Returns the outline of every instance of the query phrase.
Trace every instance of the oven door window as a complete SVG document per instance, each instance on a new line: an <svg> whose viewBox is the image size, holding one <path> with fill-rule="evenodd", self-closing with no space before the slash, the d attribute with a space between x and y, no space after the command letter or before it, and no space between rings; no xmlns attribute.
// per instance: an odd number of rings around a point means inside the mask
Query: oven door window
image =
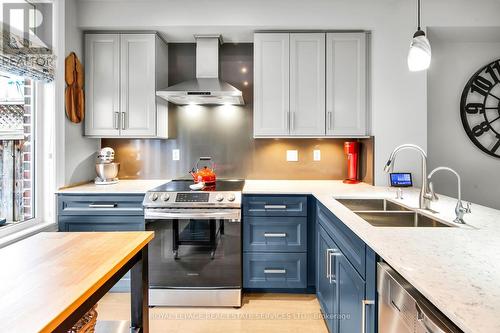
<svg viewBox="0 0 500 333"><path fill-rule="evenodd" d="M150 288L241 288L241 223L224 220L205 220L179 219L177 220L152 220L146 221L146 229L155 232L155 237L150 245L149 256Z"/></svg>

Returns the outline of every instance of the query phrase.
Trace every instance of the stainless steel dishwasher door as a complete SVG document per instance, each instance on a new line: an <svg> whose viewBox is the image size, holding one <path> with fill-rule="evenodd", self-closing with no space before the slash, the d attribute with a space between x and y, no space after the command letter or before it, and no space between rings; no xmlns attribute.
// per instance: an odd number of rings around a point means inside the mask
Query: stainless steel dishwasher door
<svg viewBox="0 0 500 333"><path fill-rule="evenodd" d="M377 280L379 323L379 333L415 333L415 324L416 311L414 306L412 306L413 301L405 291L403 286L399 285L389 273L388 266L384 264L379 263L377 268Z"/></svg>
<svg viewBox="0 0 500 333"><path fill-rule="evenodd" d="M462 331L456 326L426 299L411 285L388 265L384 263L377 263L377 281L379 324L379 328L378 333L458 333Z"/></svg>

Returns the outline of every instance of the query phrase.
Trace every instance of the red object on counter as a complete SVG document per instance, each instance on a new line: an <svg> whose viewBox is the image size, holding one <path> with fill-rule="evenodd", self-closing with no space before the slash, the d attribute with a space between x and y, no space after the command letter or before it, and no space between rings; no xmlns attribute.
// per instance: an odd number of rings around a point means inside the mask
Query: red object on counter
<svg viewBox="0 0 500 333"><path fill-rule="evenodd" d="M350 141L344 143L344 151L347 156L348 162L348 174L347 178L343 182L347 184L356 184L360 182L358 178L358 162L359 150L360 146L359 142L348 142Z"/></svg>
<svg viewBox="0 0 500 333"><path fill-rule="evenodd" d="M215 184L216 180L215 165L210 157L200 157L195 167L190 173L193 178L194 182L197 183L202 182L208 185L212 185ZM207 165L202 168L199 168L200 162L205 162L203 161L208 161L210 165L210 169Z"/></svg>

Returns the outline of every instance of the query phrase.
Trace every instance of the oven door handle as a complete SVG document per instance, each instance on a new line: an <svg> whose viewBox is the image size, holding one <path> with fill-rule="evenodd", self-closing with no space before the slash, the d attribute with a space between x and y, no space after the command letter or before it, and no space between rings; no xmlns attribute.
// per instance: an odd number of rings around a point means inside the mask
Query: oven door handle
<svg viewBox="0 0 500 333"><path fill-rule="evenodd" d="M145 209L145 219L222 219L231 220L234 222L239 222L241 219L241 209L166 209L155 208L151 209Z"/></svg>

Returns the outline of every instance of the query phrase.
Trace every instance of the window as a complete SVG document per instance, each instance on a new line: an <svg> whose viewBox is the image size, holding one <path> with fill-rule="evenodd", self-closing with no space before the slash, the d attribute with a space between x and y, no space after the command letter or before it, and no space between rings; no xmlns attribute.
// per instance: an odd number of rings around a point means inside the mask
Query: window
<svg viewBox="0 0 500 333"><path fill-rule="evenodd" d="M17 77L0 72L0 172L1 176L0 187L0 229L33 219L35 215L34 199L35 193L34 187L35 183L35 142L34 123L35 119L34 92L35 88L31 80ZM2 224L3 219L6 223Z"/></svg>

